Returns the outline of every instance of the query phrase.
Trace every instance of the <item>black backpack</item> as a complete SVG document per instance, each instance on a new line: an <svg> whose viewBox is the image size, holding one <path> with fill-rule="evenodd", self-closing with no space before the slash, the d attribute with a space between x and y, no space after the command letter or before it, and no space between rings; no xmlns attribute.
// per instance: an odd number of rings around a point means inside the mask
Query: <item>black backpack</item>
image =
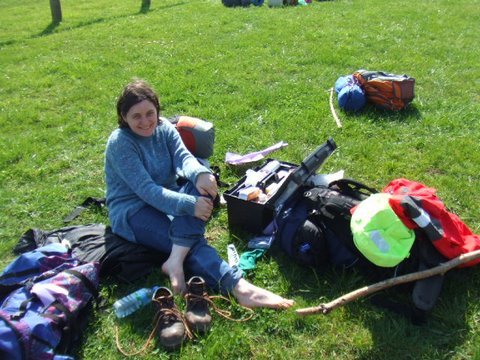
<svg viewBox="0 0 480 360"><path fill-rule="evenodd" d="M282 248L299 264L316 267L328 260L333 266L354 267L361 272L372 282L378 281L434 267L447 260L432 246L430 241L426 241L420 232L416 232L416 240L410 252L410 256L394 268L384 268L374 265L359 252L353 241L353 236L350 229L351 209L372 194L378 191L352 179L342 179L333 182L326 186L318 186L303 189L301 194L296 197L276 219L278 225L276 236L280 241ZM426 322L426 317L434 306L440 294L445 276L438 275L417 281L406 287L411 294L411 304L399 303L382 294L375 295L371 299L372 303L383 308L387 308L410 318L414 324L422 324ZM312 231L312 224L317 230ZM316 234L309 237L305 234Z"/></svg>
<svg viewBox="0 0 480 360"><path fill-rule="evenodd" d="M328 261L335 266L350 266L357 263L361 257L354 245L350 227L350 209L373 193L377 191L359 182L347 178L332 182L327 186L303 187L294 195L275 218L276 229L275 238L285 252L299 264L314 267L318 267Z"/></svg>
<svg viewBox="0 0 480 360"><path fill-rule="evenodd" d="M348 266L358 262L368 265L367 261L356 248L353 241L353 236L350 227L351 213L351 209L357 205L372 194L378 191L360 182L350 179L341 179L332 182L327 186L316 186L309 189L304 192L303 197L306 203L311 221L319 227L325 235L330 251L331 262L335 265L341 265Z"/></svg>
<svg viewBox="0 0 480 360"><path fill-rule="evenodd" d="M327 245L322 231L314 224L309 219L309 211L306 200L303 196L303 190L299 189L287 202L282 208L281 212L275 216L274 221L275 226L274 241L296 262L301 265L313 267L318 267L326 260L327 254Z"/></svg>

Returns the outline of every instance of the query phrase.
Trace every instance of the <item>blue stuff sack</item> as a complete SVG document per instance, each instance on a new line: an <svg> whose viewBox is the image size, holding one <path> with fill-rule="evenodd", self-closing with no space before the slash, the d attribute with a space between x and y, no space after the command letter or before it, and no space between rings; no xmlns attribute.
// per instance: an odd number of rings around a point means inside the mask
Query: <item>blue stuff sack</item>
<svg viewBox="0 0 480 360"><path fill-rule="evenodd" d="M343 76L337 79L335 83L335 90L337 94L338 98L338 106L342 109L346 111L350 111L355 112L363 109L366 103L366 96L364 91L352 74L347 76Z"/></svg>
<svg viewBox="0 0 480 360"><path fill-rule="evenodd" d="M337 95L346 85L350 84L354 84L355 82L353 75L348 75L346 76L342 76L337 79L334 86Z"/></svg>

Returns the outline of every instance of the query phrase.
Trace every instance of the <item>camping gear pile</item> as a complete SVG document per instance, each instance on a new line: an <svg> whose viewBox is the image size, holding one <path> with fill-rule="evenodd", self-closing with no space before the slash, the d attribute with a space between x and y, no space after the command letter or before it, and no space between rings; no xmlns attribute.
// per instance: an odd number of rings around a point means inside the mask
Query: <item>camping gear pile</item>
<svg viewBox="0 0 480 360"><path fill-rule="evenodd" d="M251 5L257 6L261 6L264 4L264 0L222 0L223 5L227 7L247 7ZM291 6L302 5L306 5L312 2L309 0L268 0L268 6L273 7Z"/></svg>
<svg viewBox="0 0 480 360"><path fill-rule="evenodd" d="M368 102L379 108L387 110L396 111L404 109L414 98L414 91L415 79L407 75L400 75L388 73L380 71L369 71L361 69L352 74L339 77L335 83L334 88L338 98L338 107L346 111L357 112L362 110Z"/></svg>
<svg viewBox="0 0 480 360"><path fill-rule="evenodd" d="M272 244L279 246L298 264L318 268L326 264L348 268L354 267L379 280L432 269L451 259L480 250L480 236L474 234L455 214L451 213L436 195L436 190L417 182L404 179L395 179L380 191L353 179L318 177L315 173L336 149L335 141L330 138L302 161L300 165L269 159L261 166L249 170L241 180L225 193L230 228L238 227L260 236L252 241L261 256ZM32 228L24 233L14 250L18 256L0 275L0 355L13 359L34 358L38 355L46 359L67 359L86 322L88 312L96 299L100 277L114 277L120 281L132 282L147 274L166 259L165 255L119 238L106 226L99 224L64 227L50 232ZM413 98L413 79L406 76L391 78L390 74L360 71L336 81L336 89L345 109L358 110L369 100L382 107L397 110L406 106ZM166 120L174 123L188 149L199 158L207 159L213 154L214 130L212 123L185 115ZM440 294L444 278L443 274L436 273L426 278L415 278L411 295L413 307L409 314L416 323L424 322ZM385 81L384 76L390 77L391 99L377 95L381 87L372 83ZM66 218L69 222L90 204L103 205L103 200L90 199ZM480 263L480 257L467 262L461 262L459 266L472 266Z"/></svg>
<svg viewBox="0 0 480 360"><path fill-rule="evenodd" d="M306 266L320 268L326 264L348 268L355 267L373 280L380 280L434 268L451 259L480 249L480 237L474 234L455 214L451 213L436 195L436 190L417 182L406 179L394 179L381 192L353 179L338 179L330 182L316 183L312 181L312 171L300 180L294 181L292 174L305 167L305 159L300 166L269 159L264 164L253 170L253 175L245 176L229 190L225 192L230 226L249 231L256 235L256 239L264 239L270 235L273 245L280 246L296 263ZM406 314L416 323L423 323L439 297L444 279L442 274L414 281L411 297L412 306ZM337 146L333 146L320 161L316 163L315 172ZM242 197L241 192L245 189L260 189L249 196ZM476 259L460 266L471 266L479 263L480 259ZM275 193L270 195L269 188L279 189L282 194ZM286 196L290 184L295 184L294 190Z"/></svg>

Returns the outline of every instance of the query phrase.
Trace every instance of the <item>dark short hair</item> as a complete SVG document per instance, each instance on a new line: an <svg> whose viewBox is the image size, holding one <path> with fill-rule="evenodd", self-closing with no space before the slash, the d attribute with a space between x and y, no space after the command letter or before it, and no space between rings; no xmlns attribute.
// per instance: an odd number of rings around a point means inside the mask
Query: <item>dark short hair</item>
<svg viewBox="0 0 480 360"><path fill-rule="evenodd" d="M117 101L117 108L118 124L120 128L130 127L124 119L124 117L133 106L145 100L150 101L155 107L157 111L157 115L160 115L160 105L159 100L155 92L151 86L145 81L140 79L136 79L131 82L125 86L122 92Z"/></svg>

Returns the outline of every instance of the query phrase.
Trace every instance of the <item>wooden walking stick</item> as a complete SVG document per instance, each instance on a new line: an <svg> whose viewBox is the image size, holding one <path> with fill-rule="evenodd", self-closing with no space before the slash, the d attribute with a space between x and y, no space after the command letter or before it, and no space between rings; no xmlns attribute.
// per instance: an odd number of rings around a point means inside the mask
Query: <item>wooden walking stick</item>
<svg viewBox="0 0 480 360"><path fill-rule="evenodd" d="M429 269L385 280L356 290L346 294L328 303L324 303L314 307L304 308L296 310L297 315L311 315L320 313L327 314L336 308L363 297L384 289L398 285L426 278L436 275L443 275L448 271L458 266L480 258L480 250L476 250L468 253L463 254L440 265Z"/></svg>

